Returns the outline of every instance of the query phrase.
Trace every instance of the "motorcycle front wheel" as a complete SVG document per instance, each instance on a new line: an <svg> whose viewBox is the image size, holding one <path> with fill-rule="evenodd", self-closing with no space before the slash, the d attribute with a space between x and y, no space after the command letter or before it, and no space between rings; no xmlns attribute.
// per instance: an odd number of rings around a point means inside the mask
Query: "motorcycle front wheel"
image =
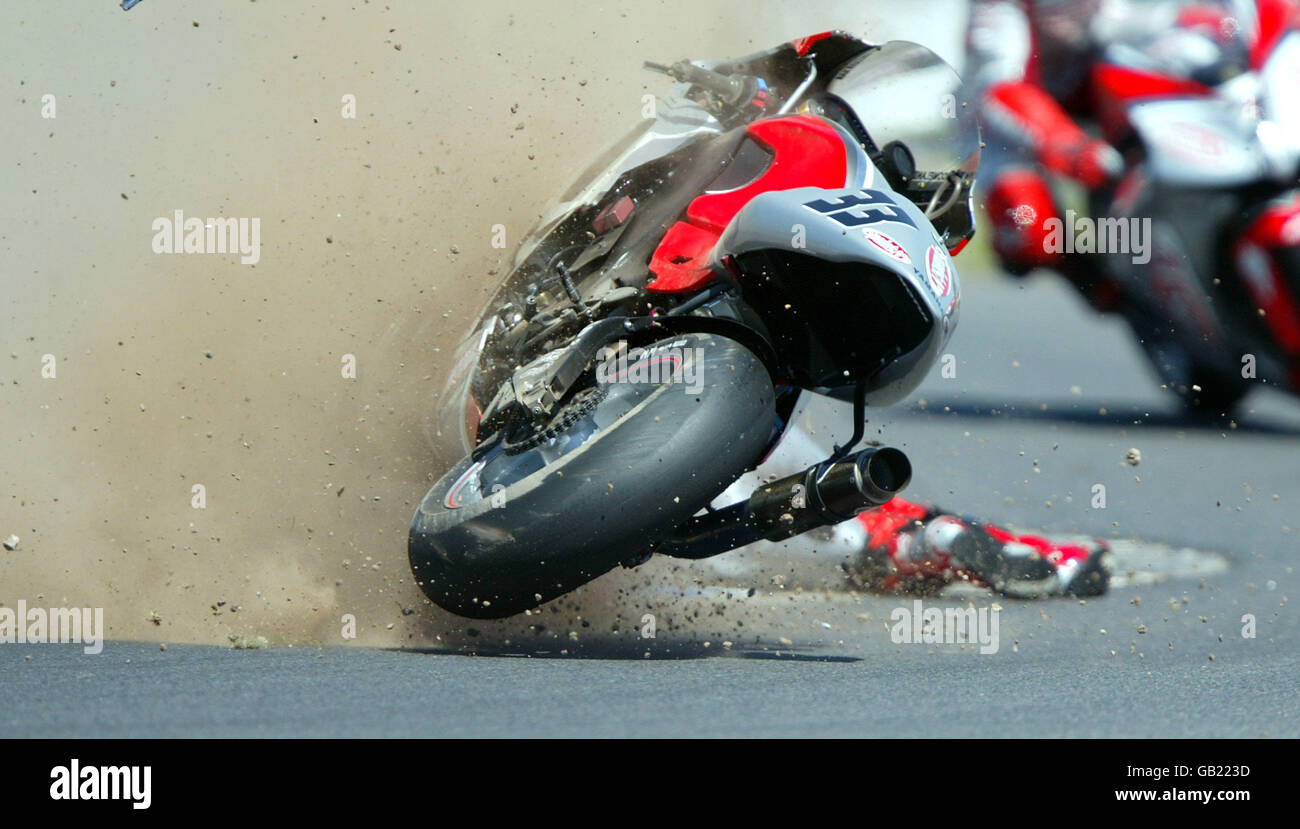
<svg viewBox="0 0 1300 829"><path fill-rule="evenodd" d="M411 568L422 591L439 607L468 618L498 618L517 614L575 589L619 565L640 563L655 543L698 511L761 458L772 437L774 402L772 380L762 362L742 344L713 334L689 334L659 343L610 370L560 408L546 427L462 459L429 490L412 520L408 545Z"/></svg>

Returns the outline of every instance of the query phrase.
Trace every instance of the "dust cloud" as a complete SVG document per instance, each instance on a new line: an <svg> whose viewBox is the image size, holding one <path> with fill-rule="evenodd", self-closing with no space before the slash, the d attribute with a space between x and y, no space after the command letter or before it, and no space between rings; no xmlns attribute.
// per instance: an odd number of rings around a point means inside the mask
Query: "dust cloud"
<svg viewBox="0 0 1300 829"><path fill-rule="evenodd" d="M0 603L103 607L109 638L226 644L232 636L263 636L272 644L343 644L341 618L354 614L359 643L434 646L539 633L538 616L471 626L427 604L412 582L404 551L414 506L441 469L431 454L428 410L452 349L486 300L511 251L491 248L492 225L505 225L509 247L578 170L640 117L641 95L664 90L662 79L640 70L640 61L739 55L828 28L844 28L874 39L919 38L952 60L956 20L936 43L923 19L904 29L864 3L691 2L186 2L146 0L125 14L112 3L3 4L2 193L0 197L0 537L19 536L17 550L0 550ZM613 575L548 609L545 630L565 640L636 625L644 602L630 598L648 577L665 586L693 581L675 564ZM186 217L258 219L261 257L242 265L238 253L155 254L153 223L180 210ZM952 17L958 2L925 4ZM355 96L355 118L344 118L345 96Z"/></svg>

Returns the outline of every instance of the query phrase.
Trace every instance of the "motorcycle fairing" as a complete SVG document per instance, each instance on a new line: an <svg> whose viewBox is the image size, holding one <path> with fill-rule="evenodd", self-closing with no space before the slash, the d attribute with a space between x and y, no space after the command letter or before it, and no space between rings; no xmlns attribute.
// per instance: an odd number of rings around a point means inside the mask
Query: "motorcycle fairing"
<svg viewBox="0 0 1300 829"><path fill-rule="evenodd" d="M1154 179L1175 186L1214 188L1247 184L1265 177L1270 169L1255 140L1254 125L1244 118L1240 107L1226 101L1215 99L1171 99L1134 104L1129 111L1129 118L1149 152L1149 171Z"/></svg>
<svg viewBox="0 0 1300 829"><path fill-rule="evenodd" d="M1234 258L1247 289L1257 306L1265 312L1264 321L1276 341L1292 359L1300 357L1300 273L1293 273L1289 280L1286 265L1300 260L1300 191L1294 191L1269 205L1257 216L1234 246Z"/></svg>
<svg viewBox="0 0 1300 829"><path fill-rule="evenodd" d="M687 208L685 220L673 224L655 252L649 268L656 278L648 285L648 290L669 293L694 291L715 277L709 261L714 245L733 217L753 198L761 193L782 190L798 185L809 185L831 189L847 186L850 154L842 136L828 121L811 116L797 115L755 122L746 129L747 136L772 155L768 165L758 178L735 189L707 192L695 198Z"/></svg>
<svg viewBox="0 0 1300 829"><path fill-rule="evenodd" d="M1097 63L1092 70L1092 87L1098 120L1107 138L1113 142L1121 141L1130 129L1128 114L1129 107L1140 100L1175 97L1197 97L1211 95L1212 89L1198 82L1152 70L1124 66L1112 63Z"/></svg>
<svg viewBox="0 0 1300 829"><path fill-rule="evenodd" d="M912 367L935 362L955 326L961 294L949 254L916 205L891 190L881 177L873 175L861 186L833 189L806 187L763 193L752 198L733 219L712 252L714 268L723 268L722 260L731 259L739 265L742 292L762 292L780 288L787 298L783 301L754 303L768 311L764 323L771 333L786 330L801 312L800 294L813 298L809 307L838 309L839 316L801 327L812 332L813 340L781 343L793 356L790 381L814 392L847 398L858 380L867 381L870 405L887 406L906 397L923 379ZM873 350L869 342L881 326L895 324L880 312L886 303L900 328L892 333L902 347L887 354ZM803 261L800 244L792 243L792 229L802 228L802 244L817 252L817 261ZM841 362L852 369L832 374L819 368Z"/></svg>

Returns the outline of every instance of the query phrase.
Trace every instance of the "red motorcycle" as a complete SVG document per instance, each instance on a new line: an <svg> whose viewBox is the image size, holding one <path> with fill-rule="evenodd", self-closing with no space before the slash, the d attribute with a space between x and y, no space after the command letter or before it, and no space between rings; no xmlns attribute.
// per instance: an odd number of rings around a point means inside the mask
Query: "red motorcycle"
<svg viewBox="0 0 1300 829"><path fill-rule="evenodd" d="M1101 123L1108 139L1126 155L1127 171L1117 189L1092 196L1098 243L1111 242L1105 257L1086 257L1094 282L1119 293L1107 301L1128 320L1165 383L1192 406L1216 414L1226 413L1258 382L1300 395L1300 90L1300 31L1290 28L1284 3L1261 3L1258 31L1238 30L1234 37L1222 37L1222 27L1179 27L1139 41L1113 43L1093 71L1093 87ZM1114 239L1121 232L1142 233L1144 221L1147 250L1140 256Z"/></svg>
<svg viewBox="0 0 1300 829"><path fill-rule="evenodd" d="M914 389L937 359L956 322L959 288L951 257L975 232L969 193L978 159L979 135L954 71L927 49L905 41L873 45L841 33L826 33L733 61L649 66L676 81L649 119L592 166L522 243L513 267L460 351L441 405L442 434L458 436L463 458L432 487L414 515L408 544L412 570L421 589L442 608L469 617L505 617L559 596L621 564L632 567L657 552L693 559L713 555L763 538L781 539L841 521L892 498L911 479L907 458L894 448L853 450L863 437L865 407L893 404ZM707 505L776 446L800 394L826 394L855 402L851 434L829 457L797 475L761 486L742 503L710 512Z"/></svg>

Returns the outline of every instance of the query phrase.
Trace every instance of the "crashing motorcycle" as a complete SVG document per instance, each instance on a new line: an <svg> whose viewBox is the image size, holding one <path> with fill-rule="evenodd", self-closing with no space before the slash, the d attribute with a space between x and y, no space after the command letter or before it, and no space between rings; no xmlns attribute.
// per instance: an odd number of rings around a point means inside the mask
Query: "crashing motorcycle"
<svg viewBox="0 0 1300 829"><path fill-rule="evenodd" d="M937 360L957 321L960 288L951 258L975 232L970 197L980 140L955 72L925 47L902 41L875 44L830 31L736 60L645 65L674 81L654 113L592 166L523 240L507 275L458 352L435 414L439 433L465 456L428 490L411 523L408 554L417 584L434 603L455 614L477 618L509 617L556 598L621 565L633 568L656 553L697 560L763 539L778 540L840 522L890 499L910 482L911 465L897 448L861 448L867 407L887 406L909 395ZM719 507L714 499L778 446L801 394L823 394L852 403L853 419L829 456L795 475L758 485L747 499Z"/></svg>
<svg viewBox="0 0 1300 829"><path fill-rule="evenodd" d="M1193 409L1214 415L1226 415L1257 382L1300 395L1300 93L1300 33L1265 15L1258 26L1210 32L1175 28L1142 42L1112 44L1092 77L1103 129L1126 158L1126 172L1113 192L1092 194L1099 244L1106 233L1112 250L1104 257L1081 257L1097 270L1085 280L1102 287L1105 308L1119 311L1133 328L1162 381ZM1114 237L1142 232L1137 222L1149 220L1148 252L1140 259Z"/></svg>

